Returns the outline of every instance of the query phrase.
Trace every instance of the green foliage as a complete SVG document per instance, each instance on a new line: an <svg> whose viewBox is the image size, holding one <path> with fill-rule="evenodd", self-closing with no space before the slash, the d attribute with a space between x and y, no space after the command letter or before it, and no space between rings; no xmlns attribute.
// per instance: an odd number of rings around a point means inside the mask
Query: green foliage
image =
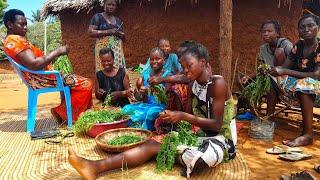
<svg viewBox="0 0 320 180"><path fill-rule="evenodd" d="M4 9L7 8L8 5L6 0L0 0L0 22L1 26L3 23Z"/></svg>
<svg viewBox="0 0 320 180"><path fill-rule="evenodd" d="M82 115L80 117L76 122L73 127L73 130L78 134L84 133L88 132L93 125L97 123L108 123L128 118L121 110L102 110L98 111L88 111L86 112Z"/></svg>
<svg viewBox="0 0 320 180"><path fill-rule="evenodd" d="M192 125L190 123L183 121L182 121L178 124L178 128L177 131L179 135L179 144L194 146L197 144L197 137L192 131Z"/></svg>
<svg viewBox="0 0 320 180"><path fill-rule="evenodd" d="M62 42L61 37L61 26L59 21L58 21L51 24L47 24L47 49L46 47L47 52L50 52L61 46ZM44 22L36 22L29 26L28 28L27 39L33 43L31 44L33 44L42 50L44 50L44 29L45 27Z"/></svg>
<svg viewBox="0 0 320 180"><path fill-rule="evenodd" d="M161 103L166 104L167 102L167 98L165 88L161 87L163 86L157 85L152 85L154 86L150 86L148 93L150 95L151 95L155 96L158 103Z"/></svg>
<svg viewBox="0 0 320 180"><path fill-rule="evenodd" d="M124 145L133 144L144 140L144 137L140 137L136 135L132 134L128 134L120 136L119 136L112 139L107 143L110 145Z"/></svg>
<svg viewBox="0 0 320 180"><path fill-rule="evenodd" d="M102 104L102 106L103 108L107 107L112 106L112 95L108 92L106 97Z"/></svg>
<svg viewBox="0 0 320 180"><path fill-rule="evenodd" d="M64 74L69 74L73 73L73 69L70 61L67 55L63 55L65 56L61 56L53 63L53 67L54 69L59 71Z"/></svg>
<svg viewBox="0 0 320 180"><path fill-rule="evenodd" d="M173 131L174 132L170 132L162 141L162 143L160 149L160 150L157 155L156 159L157 163L156 170L160 172L167 170L171 171L173 167L175 161L175 157L177 152L177 147L179 144L179 140L178 133Z"/></svg>
<svg viewBox="0 0 320 180"><path fill-rule="evenodd" d="M258 72L256 78L256 80L244 88L240 97L242 97L248 100L251 106L255 107L255 106L261 98L262 96L267 94L270 90L271 86L271 81L269 76L268 73L270 71L271 67L266 64L261 64L258 68Z"/></svg>
<svg viewBox="0 0 320 180"><path fill-rule="evenodd" d="M192 131L192 126L189 122L181 121L178 125L177 131L171 131L162 141L161 147L156 159L157 160L157 164L156 169L158 172L171 171L174 165L175 155L176 157L177 151L177 145L196 146L197 144L197 137Z"/></svg>
<svg viewBox="0 0 320 180"><path fill-rule="evenodd" d="M41 22L42 21L41 16L40 10L35 10L37 11L32 11L32 17L31 22L33 23L37 22Z"/></svg>
<svg viewBox="0 0 320 180"><path fill-rule="evenodd" d="M6 57L3 51L3 45L2 41L3 42L2 40L5 38L6 34L6 29L4 25L2 25L4 24L0 25L0 61L6 59Z"/></svg>

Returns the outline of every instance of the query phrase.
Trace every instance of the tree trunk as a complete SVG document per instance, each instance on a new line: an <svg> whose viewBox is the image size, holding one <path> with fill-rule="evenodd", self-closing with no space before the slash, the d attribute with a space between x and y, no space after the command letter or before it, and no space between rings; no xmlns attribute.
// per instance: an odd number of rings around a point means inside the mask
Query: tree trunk
<svg viewBox="0 0 320 180"><path fill-rule="evenodd" d="M220 27L219 32L219 40L220 38L219 47L219 61L220 73L225 79L229 85L231 85L232 69L231 71L232 61L232 9L233 7L232 0L220 0L220 14L219 23Z"/></svg>

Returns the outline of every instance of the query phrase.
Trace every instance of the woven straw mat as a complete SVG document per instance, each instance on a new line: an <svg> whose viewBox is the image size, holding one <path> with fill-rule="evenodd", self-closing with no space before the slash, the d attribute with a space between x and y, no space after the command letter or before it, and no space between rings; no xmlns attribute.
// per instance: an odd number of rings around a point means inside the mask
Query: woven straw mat
<svg viewBox="0 0 320 180"><path fill-rule="evenodd" d="M67 152L68 148L74 149L77 154L92 160L97 160L105 157L110 156L97 147L94 139L86 136L78 136L66 138L61 144L48 145L42 140L31 140L29 134L25 132L26 120L26 110L7 113L0 113L0 179L81 179L78 173L71 166L67 160ZM155 167L155 162L154 160L138 167L127 169L124 164L123 170L115 170L101 175L98 179L145 179L149 180L156 179L184 179L180 174L181 167L177 164L172 172L162 174L158 174L154 171ZM248 179L249 175L249 170L245 161L242 155L238 153L236 158L229 163L222 164L217 167L208 169L200 173L192 175L193 179ZM37 119L36 130L52 128L58 124L52 117L48 109L39 109L37 113Z"/></svg>

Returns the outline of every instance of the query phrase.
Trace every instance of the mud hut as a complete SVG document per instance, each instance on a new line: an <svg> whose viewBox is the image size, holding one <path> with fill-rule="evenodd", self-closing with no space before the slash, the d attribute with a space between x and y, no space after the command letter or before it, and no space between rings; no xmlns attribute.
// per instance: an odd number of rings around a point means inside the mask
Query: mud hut
<svg viewBox="0 0 320 180"><path fill-rule="evenodd" d="M282 24L283 36L287 37L293 41L297 41L297 23L298 19L301 14L302 1L278 0L265 1L253 0L238 0L217 1L207 0L197 1L193 3L189 1L171 1L171 6L166 5L168 1L157 0L149 1L138 0L140 1L122 1L118 9L117 14L124 22L126 37L124 48L125 56L128 67L144 63L148 55L150 49L156 45L158 39L162 37L166 37L170 39L174 51L181 41L189 39L193 39L202 43L207 47L211 55L210 62L215 73L220 73L222 68L226 68L230 78L232 73L230 72L234 65L237 58L238 60L238 70L245 73L250 73L254 70L257 55L261 41L259 30L261 22L267 19L277 19ZM95 40L89 37L87 33L88 24L94 13L102 11L102 0L47 0L42 10L44 15L58 15L61 21L61 25L63 42L69 44L71 48L70 57L75 70L79 74L89 77L94 77L94 60L93 49ZM226 36L225 42L229 42L228 47L219 47L220 37L227 34L219 34L219 18L224 17L232 15L232 18L228 18L227 23L232 21L232 27L228 30L233 32ZM227 63L227 69L223 64L226 58L232 58L232 63ZM229 12L222 16L221 8L229 8ZM222 54L221 50L226 50ZM224 3L228 1L229 5ZM222 2L224 7L220 6ZM231 57L225 57L226 54Z"/></svg>

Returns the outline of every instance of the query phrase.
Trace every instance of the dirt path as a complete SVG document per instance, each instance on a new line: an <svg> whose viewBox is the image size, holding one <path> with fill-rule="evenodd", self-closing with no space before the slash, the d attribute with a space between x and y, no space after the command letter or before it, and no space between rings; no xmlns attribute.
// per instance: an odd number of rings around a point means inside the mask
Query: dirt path
<svg viewBox="0 0 320 180"><path fill-rule="evenodd" d="M315 173L312 169L315 164L320 163L320 145L319 136L317 136L314 145L304 148L305 151L313 155L311 159L298 162L287 162L277 159L277 155L270 155L265 153L265 150L277 144L280 144L283 139L288 138L292 138L297 135L298 129L292 127L282 123L276 130L274 140L273 142L260 141L249 138L247 134L249 125L247 122L239 134L238 149L244 156L250 169L250 179L278 179L283 174L288 174L291 172L297 172L303 170L308 170L315 176L320 178L319 174ZM0 112L13 112L17 110L25 109L27 112L27 90L20 80L15 74L0 74ZM38 102L38 106L51 108L54 107L60 103L59 93L49 93L51 94L40 95Z"/></svg>

